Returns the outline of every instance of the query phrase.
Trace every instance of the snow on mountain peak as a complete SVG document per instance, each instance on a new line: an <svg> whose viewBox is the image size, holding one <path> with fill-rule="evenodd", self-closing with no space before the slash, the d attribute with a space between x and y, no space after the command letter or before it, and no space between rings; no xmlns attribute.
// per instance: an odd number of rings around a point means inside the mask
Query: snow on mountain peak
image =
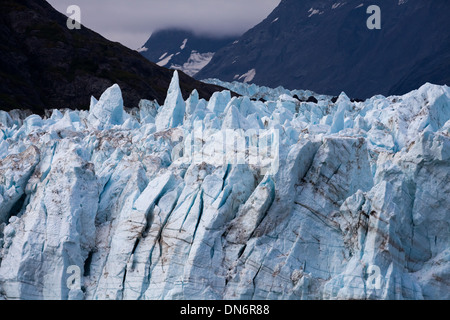
<svg viewBox="0 0 450 320"><path fill-rule="evenodd" d="M210 52L204 53L200 53L194 50L193 50L189 58L186 63L185 63L181 66L174 64L172 64L171 68L176 70L180 70L190 76L194 76L197 73L203 68L210 62L214 55L214 53Z"/></svg>
<svg viewBox="0 0 450 320"><path fill-rule="evenodd" d="M154 32L144 46L149 49L141 54L151 61L171 69L180 70L189 75L193 76L197 73L209 63L213 57L216 51L235 40L235 37L218 38L214 38L210 36L196 34L190 31L177 29L167 29Z"/></svg>

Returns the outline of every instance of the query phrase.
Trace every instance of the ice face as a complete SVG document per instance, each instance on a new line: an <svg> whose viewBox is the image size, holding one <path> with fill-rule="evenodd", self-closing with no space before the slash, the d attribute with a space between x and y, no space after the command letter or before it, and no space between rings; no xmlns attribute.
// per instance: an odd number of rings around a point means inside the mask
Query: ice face
<svg viewBox="0 0 450 320"><path fill-rule="evenodd" d="M164 105L142 99L136 116L125 113L120 88L116 85L106 90L99 100L91 99L89 111L55 111L45 118L20 112L0 112L0 291L3 298L14 299L449 299L450 254L449 250L450 166L450 88L428 84L403 96L376 96L363 102L352 102L343 92L334 103L331 98L307 91L261 88L254 85L221 83L245 96L232 98L229 91L216 92L209 101L202 100L195 90L186 102L182 98L176 70ZM76 267L81 270L79 287L66 284Z"/></svg>

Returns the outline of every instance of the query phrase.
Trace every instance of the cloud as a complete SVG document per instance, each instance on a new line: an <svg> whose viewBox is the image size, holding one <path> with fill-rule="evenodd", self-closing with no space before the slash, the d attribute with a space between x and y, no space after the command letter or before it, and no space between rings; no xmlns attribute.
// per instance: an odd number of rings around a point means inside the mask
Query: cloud
<svg viewBox="0 0 450 320"><path fill-rule="evenodd" d="M78 5L81 9L81 21L86 27L90 28L111 40L120 42L129 47L135 49L143 45L152 33L157 30L172 27L186 28L199 33L221 36L241 34L261 21L279 4L280 0L127 0L49 0L48 2L58 10L66 15L67 6Z"/></svg>

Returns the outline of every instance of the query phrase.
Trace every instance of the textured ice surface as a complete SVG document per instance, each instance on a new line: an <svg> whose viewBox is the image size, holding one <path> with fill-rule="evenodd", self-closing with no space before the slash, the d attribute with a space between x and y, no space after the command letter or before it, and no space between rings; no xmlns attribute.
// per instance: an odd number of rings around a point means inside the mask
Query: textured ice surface
<svg viewBox="0 0 450 320"><path fill-rule="evenodd" d="M164 104L161 108L156 116L156 127L159 132L165 129L176 127L181 124L182 124L186 107L185 102L182 97L181 90L179 86L179 80L177 71L175 71L173 78L169 87L168 93Z"/></svg>
<svg viewBox="0 0 450 320"><path fill-rule="evenodd" d="M450 299L450 257L450 91L448 87L428 84L404 96L387 97L377 96L360 103L352 103L343 92L334 104L329 97L316 95L317 103L296 101L290 91L262 89L259 95L269 101L253 101L246 97L232 98L228 91L217 93L209 101L201 100L195 90L186 102L182 100L176 71L165 104L142 100L138 115L132 116L124 111L120 88L116 85L108 89L99 100L92 98L89 112L54 110L50 117L0 112L0 296L10 299ZM185 137L195 137L207 154L221 143L216 133L226 130L279 129L279 171L264 174L260 167L248 164L189 162L179 147ZM70 265L81 269L81 285L79 289L67 286ZM252 98L258 95L257 86L241 85ZM194 135L199 127L205 130L204 136ZM245 157L253 156L251 148Z"/></svg>

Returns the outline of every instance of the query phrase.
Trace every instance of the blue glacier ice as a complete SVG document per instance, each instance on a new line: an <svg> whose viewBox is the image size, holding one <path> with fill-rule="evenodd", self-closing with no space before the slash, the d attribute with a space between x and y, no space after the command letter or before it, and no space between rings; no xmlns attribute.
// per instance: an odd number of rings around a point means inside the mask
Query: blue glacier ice
<svg viewBox="0 0 450 320"><path fill-rule="evenodd" d="M209 101L200 98L196 90L184 102L175 70L165 103L141 100L138 112L125 112L120 86L111 86L98 100L92 97L88 111L56 110L43 117L22 111L0 112L0 299L450 299L450 87L429 84L402 96L375 96L363 102L352 102L343 92L335 103L331 97L300 90L273 89L251 85L210 80L242 95L232 98L229 90L215 93ZM259 149L269 142L268 137L279 139L276 151L277 170L262 170ZM221 154L222 147L235 147L243 143L246 152L231 154L236 163ZM81 270L79 288L67 285L73 265ZM222 140L226 132L233 132L234 142ZM310 96L316 97L318 103L299 101Z"/></svg>
<svg viewBox="0 0 450 320"><path fill-rule="evenodd" d="M156 122L157 130L160 131L166 129L175 127L183 123L183 120L186 107L185 101L183 99L181 94L181 90L179 86L179 80L178 73L179 72L175 71L171 82L169 88L167 96L164 104L161 108L156 116Z"/></svg>

